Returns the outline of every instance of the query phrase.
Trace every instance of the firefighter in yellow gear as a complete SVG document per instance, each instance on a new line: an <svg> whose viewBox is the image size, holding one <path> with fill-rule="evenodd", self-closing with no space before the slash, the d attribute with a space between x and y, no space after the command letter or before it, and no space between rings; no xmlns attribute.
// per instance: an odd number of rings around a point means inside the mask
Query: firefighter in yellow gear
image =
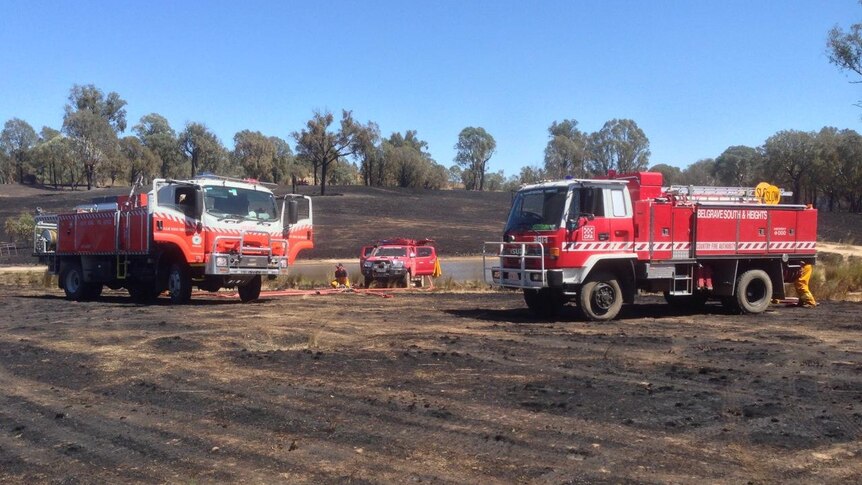
<svg viewBox="0 0 862 485"><path fill-rule="evenodd" d="M351 287L347 270L344 267L340 262L336 266L335 275L335 279L331 283L332 288L349 288Z"/></svg>
<svg viewBox="0 0 862 485"><path fill-rule="evenodd" d="M804 264L801 269L798 277L795 282L795 287L799 300L799 306L808 307L813 307L817 306L816 300L810 290L809 285L810 279L813 272L813 265L809 264Z"/></svg>

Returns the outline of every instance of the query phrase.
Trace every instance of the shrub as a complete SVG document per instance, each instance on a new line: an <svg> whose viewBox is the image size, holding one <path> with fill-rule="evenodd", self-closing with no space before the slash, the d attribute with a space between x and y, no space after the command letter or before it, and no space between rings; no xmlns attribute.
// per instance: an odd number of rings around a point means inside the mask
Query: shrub
<svg viewBox="0 0 862 485"><path fill-rule="evenodd" d="M35 220L32 214L23 211L17 218L11 217L6 220L4 226L5 231L9 238L17 243L22 242L26 243L32 240L35 227Z"/></svg>

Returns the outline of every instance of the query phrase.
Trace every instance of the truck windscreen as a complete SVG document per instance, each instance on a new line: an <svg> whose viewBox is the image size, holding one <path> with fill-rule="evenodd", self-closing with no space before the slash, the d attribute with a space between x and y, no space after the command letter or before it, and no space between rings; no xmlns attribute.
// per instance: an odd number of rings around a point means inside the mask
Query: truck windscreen
<svg viewBox="0 0 862 485"><path fill-rule="evenodd" d="M554 187L542 189L524 191L517 194L509 216L505 231L530 230L556 230L560 225L562 220L568 188L564 187Z"/></svg>
<svg viewBox="0 0 862 485"><path fill-rule="evenodd" d="M278 216L275 198L271 193L234 187L208 186L205 189L205 207L207 213L219 218L236 218L248 220L271 221L276 220Z"/></svg>

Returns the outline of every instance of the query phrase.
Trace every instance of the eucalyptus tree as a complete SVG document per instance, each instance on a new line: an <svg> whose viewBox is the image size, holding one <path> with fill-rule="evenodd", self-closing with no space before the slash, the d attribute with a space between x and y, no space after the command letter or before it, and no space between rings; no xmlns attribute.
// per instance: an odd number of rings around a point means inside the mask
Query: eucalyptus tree
<svg viewBox="0 0 862 485"><path fill-rule="evenodd" d="M369 186L382 186L385 172L385 159L384 159L379 127L376 123L370 121L358 131L354 142L356 154L360 161L360 172L364 185Z"/></svg>
<svg viewBox="0 0 862 485"><path fill-rule="evenodd" d="M496 149L496 141L483 127L466 127L459 134L458 141L454 147L456 151L455 162L462 167L462 179L467 190L483 190L488 162L495 153Z"/></svg>
<svg viewBox="0 0 862 485"><path fill-rule="evenodd" d="M757 183L756 178L760 170L760 166L762 159L761 154L754 148L740 145L729 147L716 158L714 168L716 178L722 185L733 186L752 186Z"/></svg>
<svg viewBox="0 0 862 485"><path fill-rule="evenodd" d="M562 179L567 176L584 177L586 173L584 166L586 155L587 135L577 128L578 122L574 119L558 122L554 121L548 129L550 139L547 143L544 154L544 171L550 178Z"/></svg>
<svg viewBox="0 0 862 485"><path fill-rule="evenodd" d="M179 145L183 156L190 167L190 176L195 177L199 172L208 171L221 173L225 170L226 150L217 136L203 123L190 122L178 136Z"/></svg>
<svg viewBox="0 0 862 485"><path fill-rule="evenodd" d="M309 161L312 165L314 176L314 184L318 182L318 168L320 172L320 179L321 195L325 195L328 168L336 161L350 157L358 152L357 138L363 127L353 119L351 111L343 110L338 131L331 131L330 127L335 120L331 112L314 112L312 118L308 120L304 129L294 132L293 136L297 143L296 148L298 158Z"/></svg>
<svg viewBox="0 0 862 485"><path fill-rule="evenodd" d="M183 159L177 134L165 117L157 113L151 113L141 117L138 124L133 127L133 131L144 145L158 158L160 177L171 177L182 176L181 169Z"/></svg>
<svg viewBox="0 0 862 485"><path fill-rule="evenodd" d="M243 130L234 135L234 144L233 159L241 168L244 175L256 179L272 182L276 151L276 147L272 140L258 131Z"/></svg>
<svg viewBox="0 0 862 485"><path fill-rule="evenodd" d="M93 187L99 164L110 163L119 157L118 134L126 129L126 102L115 92L111 92L106 95L98 88L91 84L85 86L75 85L71 88L67 103L64 109L63 132L67 134L72 141L77 154L83 163L87 187L88 191Z"/></svg>
<svg viewBox="0 0 862 485"><path fill-rule="evenodd" d="M768 138L764 144L763 150L764 156L764 169L766 174L773 174L782 181L790 184L793 191L793 203L799 203L802 198L803 183L814 169L818 154L818 148L815 133L796 130L783 130Z"/></svg>
<svg viewBox="0 0 862 485"><path fill-rule="evenodd" d="M15 178L19 183L23 181L24 174L30 153L29 152L38 141L38 137L34 129L24 120L17 118L13 118L5 122L3 129L0 133L0 149L3 153L10 166L7 172L13 174Z"/></svg>
<svg viewBox="0 0 862 485"><path fill-rule="evenodd" d="M665 186L675 185L681 183L683 176L682 170L678 167L673 166L666 164L658 164L649 168L649 171L654 172L658 172L662 174L663 184Z"/></svg>
<svg viewBox="0 0 862 485"><path fill-rule="evenodd" d="M588 138L587 152L589 171L594 175L605 175L610 169L622 173L626 173L644 170L648 167L650 153L649 141L645 134L638 126L635 121L628 119L614 119L605 123L599 131L591 134Z"/></svg>
<svg viewBox="0 0 862 485"><path fill-rule="evenodd" d="M127 161L128 172L127 173L127 180L130 184L134 184L139 179L145 183L150 181L158 175L161 167L161 159L147 146L138 138L134 136L128 136L120 139L120 151Z"/></svg>
<svg viewBox="0 0 862 485"><path fill-rule="evenodd" d="M715 175L715 160L711 158L699 160L682 170L679 184L685 185L692 185L711 186L718 185Z"/></svg>

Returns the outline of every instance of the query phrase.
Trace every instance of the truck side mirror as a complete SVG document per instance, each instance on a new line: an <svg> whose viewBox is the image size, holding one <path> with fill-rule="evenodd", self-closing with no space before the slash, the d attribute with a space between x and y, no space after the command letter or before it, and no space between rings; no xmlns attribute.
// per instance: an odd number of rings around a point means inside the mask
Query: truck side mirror
<svg viewBox="0 0 862 485"><path fill-rule="evenodd" d="M194 217L197 219L201 219L204 211L204 193L201 188L197 188L194 193Z"/></svg>
<svg viewBox="0 0 862 485"><path fill-rule="evenodd" d="M298 216L298 201L294 199L290 199L287 204L287 208L288 224L296 224L299 219Z"/></svg>

